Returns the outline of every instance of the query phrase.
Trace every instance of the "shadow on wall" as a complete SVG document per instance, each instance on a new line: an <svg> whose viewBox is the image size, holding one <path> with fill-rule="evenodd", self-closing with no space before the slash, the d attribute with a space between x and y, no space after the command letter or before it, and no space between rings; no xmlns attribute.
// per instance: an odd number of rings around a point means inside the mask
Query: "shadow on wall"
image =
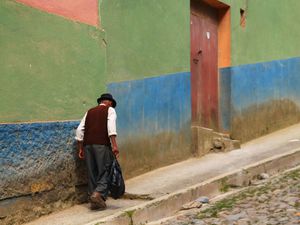
<svg viewBox="0 0 300 225"><path fill-rule="evenodd" d="M293 101L286 99L282 100L275 100L246 108L242 112L238 114L234 113L232 124L232 132L231 134L232 138L240 140L243 142L262 136L277 130L296 123L300 123L300 109Z"/></svg>

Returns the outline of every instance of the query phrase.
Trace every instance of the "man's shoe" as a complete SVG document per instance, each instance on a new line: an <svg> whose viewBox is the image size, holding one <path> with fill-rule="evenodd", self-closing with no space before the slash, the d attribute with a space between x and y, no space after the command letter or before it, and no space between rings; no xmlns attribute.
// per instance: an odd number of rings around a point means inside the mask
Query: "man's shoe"
<svg viewBox="0 0 300 225"><path fill-rule="evenodd" d="M99 192L93 192L90 198L92 205L91 203L91 208L93 203L93 207L97 206L99 208L97 209L102 209L102 210L106 208L106 204L103 198Z"/></svg>
<svg viewBox="0 0 300 225"><path fill-rule="evenodd" d="M91 202L90 205L90 209L92 210L96 210L101 209L97 206L99 205L94 204L96 203Z"/></svg>

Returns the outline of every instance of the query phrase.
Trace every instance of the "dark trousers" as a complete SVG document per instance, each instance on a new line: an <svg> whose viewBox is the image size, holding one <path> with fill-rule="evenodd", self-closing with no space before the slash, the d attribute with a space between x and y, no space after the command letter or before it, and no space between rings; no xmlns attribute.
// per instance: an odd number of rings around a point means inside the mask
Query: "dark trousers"
<svg viewBox="0 0 300 225"><path fill-rule="evenodd" d="M109 170L113 160L113 154L110 146L102 145L87 145L84 147L85 151L85 156L87 168L88 176L88 194L90 195L95 191L100 193L104 199L106 199L108 194L108 181L107 181Z"/></svg>

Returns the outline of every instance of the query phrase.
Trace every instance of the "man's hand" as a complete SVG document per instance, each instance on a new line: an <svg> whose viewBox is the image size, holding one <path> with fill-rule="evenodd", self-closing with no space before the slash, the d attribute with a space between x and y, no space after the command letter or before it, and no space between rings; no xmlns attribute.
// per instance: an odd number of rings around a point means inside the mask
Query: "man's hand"
<svg viewBox="0 0 300 225"><path fill-rule="evenodd" d="M112 151L117 158L119 155L119 151L117 146L114 147L113 145L112 150Z"/></svg>
<svg viewBox="0 0 300 225"><path fill-rule="evenodd" d="M110 138L112 146L112 151L117 158L119 156L119 152L116 139L116 135L112 135L111 137L110 135Z"/></svg>
<svg viewBox="0 0 300 225"><path fill-rule="evenodd" d="M83 149L79 149L79 151L78 155L80 159L84 159L84 150Z"/></svg>
<svg viewBox="0 0 300 225"><path fill-rule="evenodd" d="M78 143L78 147L79 151L78 156L80 159L84 159L84 153L83 142L81 141L76 142Z"/></svg>

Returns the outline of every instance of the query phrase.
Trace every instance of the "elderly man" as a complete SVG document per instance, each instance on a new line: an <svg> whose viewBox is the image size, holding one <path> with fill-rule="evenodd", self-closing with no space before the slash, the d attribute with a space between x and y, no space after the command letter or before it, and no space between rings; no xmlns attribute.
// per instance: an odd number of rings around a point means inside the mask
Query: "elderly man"
<svg viewBox="0 0 300 225"><path fill-rule="evenodd" d="M88 193L90 197L91 205L91 209L106 209L106 204L105 202L108 195L108 182L107 180L110 166L114 158L113 154L117 157L119 153L116 138L117 134L116 129L116 120L117 116L114 108L116 107L116 102L110 93L104 93L97 99L98 105L95 107L88 110L81 121L76 131L76 135L75 139L78 141L79 158L84 159L85 157L87 167L88 177Z"/></svg>

